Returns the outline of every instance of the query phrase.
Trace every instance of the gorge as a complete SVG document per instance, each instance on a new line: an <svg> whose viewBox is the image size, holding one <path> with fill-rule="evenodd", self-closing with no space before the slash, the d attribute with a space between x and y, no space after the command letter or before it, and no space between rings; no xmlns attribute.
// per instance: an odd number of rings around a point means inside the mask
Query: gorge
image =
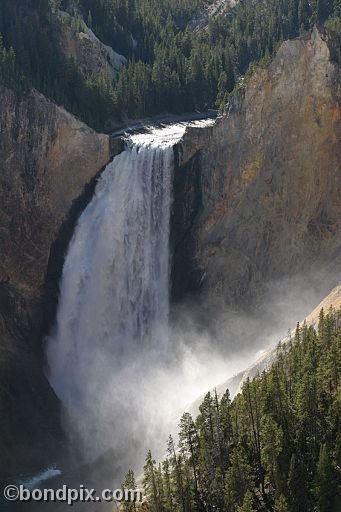
<svg viewBox="0 0 341 512"><path fill-rule="evenodd" d="M140 429L139 420L127 421L126 401L130 409L141 410L141 400L146 399L141 418L147 423L154 412L152 399L155 387L165 391L160 401L165 403L169 398L164 380L158 379L167 366L178 366L182 345L172 361L167 351L167 317L183 307L198 312L200 327L193 338L219 338L218 348L228 355L242 346L244 354L258 351L257 340L266 336L258 326L246 324L250 309L256 313L267 308L275 290L289 289L288 300L282 302L280 323L269 328L277 340L339 281L341 224L340 213L340 69L335 40L328 31L315 29L308 37L283 43L269 69L260 69L231 98L226 113L212 126L170 128L166 138L155 140L147 134L133 136L124 151L122 141L97 133L35 91L23 97L2 86L1 92L1 183L0 232L3 254L0 265L1 393L1 424L1 477L17 472L23 467L38 470L57 458L66 443L61 426L60 402L44 376L45 367L57 395L67 403L87 409L86 429L80 424L78 433L86 443L95 430L94 455L108 448L119 423L122 429L121 444L129 444L133 429ZM91 367L106 396L113 396L106 390L116 386L121 404L102 404L87 368ZM135 354L140 352L152 324L157 329L137 367L132 363L125 339L133 340ZM289 291L309 279L314 291L295 301ZM153 367L153 358L164 363L154 368L150 389L143 382L143 369ZM209 361L214 360L214 347L208 347L198 372L210 371ZM190 400L216 384L201 375L195 377L203 385ZM171 409L175 404L179 390L176 371L169 376L175 388ZM44 356L44 338L52 328L48 349L48 369ZM227 367L215 368L214 380L224 380ZM234 331L229 308L243 318ZM251 329L250 339L237 334L241 323ZM110 408L109 421L98 430L97 423ZM58 310L55 316L59 279L64 264ZM118 333L113 347L110 341L112 332ZM148 436L158 438L159 432L151 431ZM172 290L167 286L170 274Z"/></svg>

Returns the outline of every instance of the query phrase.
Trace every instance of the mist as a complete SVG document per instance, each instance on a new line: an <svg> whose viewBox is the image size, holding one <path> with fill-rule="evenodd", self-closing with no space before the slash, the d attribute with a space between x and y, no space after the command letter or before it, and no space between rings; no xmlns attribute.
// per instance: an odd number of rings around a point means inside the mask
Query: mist
<svg viewBox="0 0 341 512"><path fill-rule="evenodd" d="M288 329L294 327L297 321L303 319L322 298L321 293L315 288L294 279L273 283L273 290L253 312L223 309L215 315L214 321L203 330L199 323L200 307L187 304L177 307L172 323L156 327L162 342L149 344L145 339L145 347L134 350L119 361L113 361L111 346L94 343L91 365L80 361L77 371L77 382L83 397L75 404L65 407L64 426L69 435L80 463L89 464L109 452L112 459L112 478L118 482L131 467L140 475L148 448L156 459L162 459L166 452L167 438L171 433L175 438L180 417L185 410L198 410L192 405L208 391L221 386L232 377L245 369L273 347L286 336Z"/></svg>
<svg viewBox="0 0 341 512"><path fill-rule="evenodd" d="M167 436L176 435L179 418L201 396L243 370L274 345L323 298L322 291L310 277L285 279L267 284L267 291L257 303L245 310L235 310L208 298L204 306L192 300L170 308L170 226L170 215L172 199L173 144L185 131L184 125L133 138L125 151L110 163L98 182L94 197L81 216L70 244L63 270L56 324L48 339L47 348L48 365L47 374L51 384L63 404L63 422L74 457L79 465L92 465L102 457L109 458L109 477L118 483L130 468L140 473L147 450L151 449L156 460L165 455Z"/></svg>

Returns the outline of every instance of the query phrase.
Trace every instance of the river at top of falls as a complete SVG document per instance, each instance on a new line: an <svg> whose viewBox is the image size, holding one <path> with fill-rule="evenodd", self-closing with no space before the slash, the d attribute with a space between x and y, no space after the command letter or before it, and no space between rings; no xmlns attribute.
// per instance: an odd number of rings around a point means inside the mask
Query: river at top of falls
<svg viewBox="0 0 341 512"><path fill-rule="evenodd" d="M169 251L170 217L172 199L173 147L182 137L188 124L183 123L160 129L149 129L146 133L129 136L124 152L114 158L102 174L97 184L94 197L80 217L68 250L60 284L60 294L55 327L49 338L47 348L49 381L68 410L72 427L91 452L89 444L95 454L107 449L113 444L112 438L126 442L146 419L147 412L137 414L141 397L147 392L149 371L168 349L168 331L170 256ZM190 123L195 126L206 126L211 120Z"/></svg>

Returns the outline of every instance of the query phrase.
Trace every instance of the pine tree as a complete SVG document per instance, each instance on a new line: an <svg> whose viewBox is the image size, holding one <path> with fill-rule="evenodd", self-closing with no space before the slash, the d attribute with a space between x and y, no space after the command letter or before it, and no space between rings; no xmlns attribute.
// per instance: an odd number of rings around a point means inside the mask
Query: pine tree
<svg viewBox="0 0 341 512"><path fill-rule="evenodd" d="M247 492L244 497L243 503L241 506L237 508L237 512L256 512L256 510L253 505L253 496L251 492Z"/></svg>
<svg viewBox="0 0 341 512"><path fill-rule="evenodd" d="M172 478L175 484L175 493L179 504L183 512L186 512L186 500L184 480L183 469L183 462L181 457L177 456L174 441L172 437L173 436L169 436L168 443L168 453L170 462L170 466L172 470Z"/></svg>
<svg viewBox="0 0 341 512"><path fill-rule="evenodd" d="M297 458L294 453L291 458L290 465L288 480L288 487L290 495L290 502L291 508L293 512L305 512L309 509L308 490L307 472L303 462L301 459Z"/></svg>
<svg viewBox="0 0 341 512"><path fill-rule="evenodd" d="M318 512L333 512L334 510L336 493L336 488L335 479L332 466L327 449L326 445L322 445L317 464L315 480L314 484L315 498Z"/></svg>
<svg viewBox="0 0 341 512"><path fill-rule="evenodd" d="M251 468L243 452L239 448L235 448L231 454L230 463L231 464L226 474L225 481L225 506L229 512L235 512L238 506L242 505L245 494L252 489L253 485Z"/></svg>
<svg viewBox="0 0 341 512"><path fill-rule="evenodd" d="M222 71L219 78L218 85L218 92L216 100L216 105L219 109L222 113L223 112L228 101L229 94L227 88L228 90L228 77L226 72Z"/></svg>
<svg viewBox="0 0 341 512"><path fill-rule="evenodd" d="M170 471L170 466L169 461L167 458L163 463L163 471L164 493L164 504L163 502L165 512L171 512L174 510L174 506L173 493L171 476Z"/></svg>
<svg viewBox="0 0 341 512"><path fill-rule="evenodd" d="M274 512L290 512L287 501L282 493L275 501L274 508Z"/></svg>
<svg viewBox="0 0 341 512"><path fill-rule="evenodd" d="M136 482L134 472L130 469L126 476L122 486L123 490L136 490ZM123 504L123 511L126 512L136 512L136 503L132 503L126 500Z"/></svg>
<svg viewBox="0 0 341 512"><path fill-rule="evenodd" d="M157 475L156 463L152 456L151 451L149 451L146 458L144 469L144 479L143 483L146 497L147 497L151 512L162 512L162 503Z"/></svg>
<svg viewBox="0 0 341 512"><path fill-rule="evenodd" d="M180 442L179 445L184 454L188 455L190 464L191 464L193 471L194 480L196 493L199 493L198 475L199 443L199 439L197 433L196 427L191 415L188 413L184 413L180 421L180 425L179 438Z"/></svg>
<svg viewBox="0 0 341 512"><path fill-rule="evenodd" d="M273 419L271 416L264 416L262 420L261 433L261 440L262 446L261 451L262 463L268 473L270 481L274 487L276 487L277 465L278 458L283 448L283 431Z"/></svg>

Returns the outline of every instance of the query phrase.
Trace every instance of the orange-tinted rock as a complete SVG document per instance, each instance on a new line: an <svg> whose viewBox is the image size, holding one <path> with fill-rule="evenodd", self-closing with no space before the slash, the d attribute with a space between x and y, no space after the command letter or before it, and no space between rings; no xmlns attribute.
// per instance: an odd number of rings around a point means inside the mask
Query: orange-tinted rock
<svg viewBox="0 0 341 512"><path fill-rule="evenodd" d="M176 179L182 180L189 165L197 178L196 197L200 197L200 205L194 208L187 201L182 205L176 202L176 209L196 209L184 242L179 243L180 234L175 234L175 281L182 289L176 295L190 291L201 292L204 301L209 298L233 304L261 293L262 286L272 280L297 273L303 275L326 270L338 281L337 270L341 270L341 182L340 159L341 155L340 132L340 65L337 61L333 38L328 34L314 30L310 38L284 42L269 69L257 71L233 97L227 113L213 127L200 131L188 128L179 152L179 166ZM186 244L186 251L180 250Z"/></svg>

